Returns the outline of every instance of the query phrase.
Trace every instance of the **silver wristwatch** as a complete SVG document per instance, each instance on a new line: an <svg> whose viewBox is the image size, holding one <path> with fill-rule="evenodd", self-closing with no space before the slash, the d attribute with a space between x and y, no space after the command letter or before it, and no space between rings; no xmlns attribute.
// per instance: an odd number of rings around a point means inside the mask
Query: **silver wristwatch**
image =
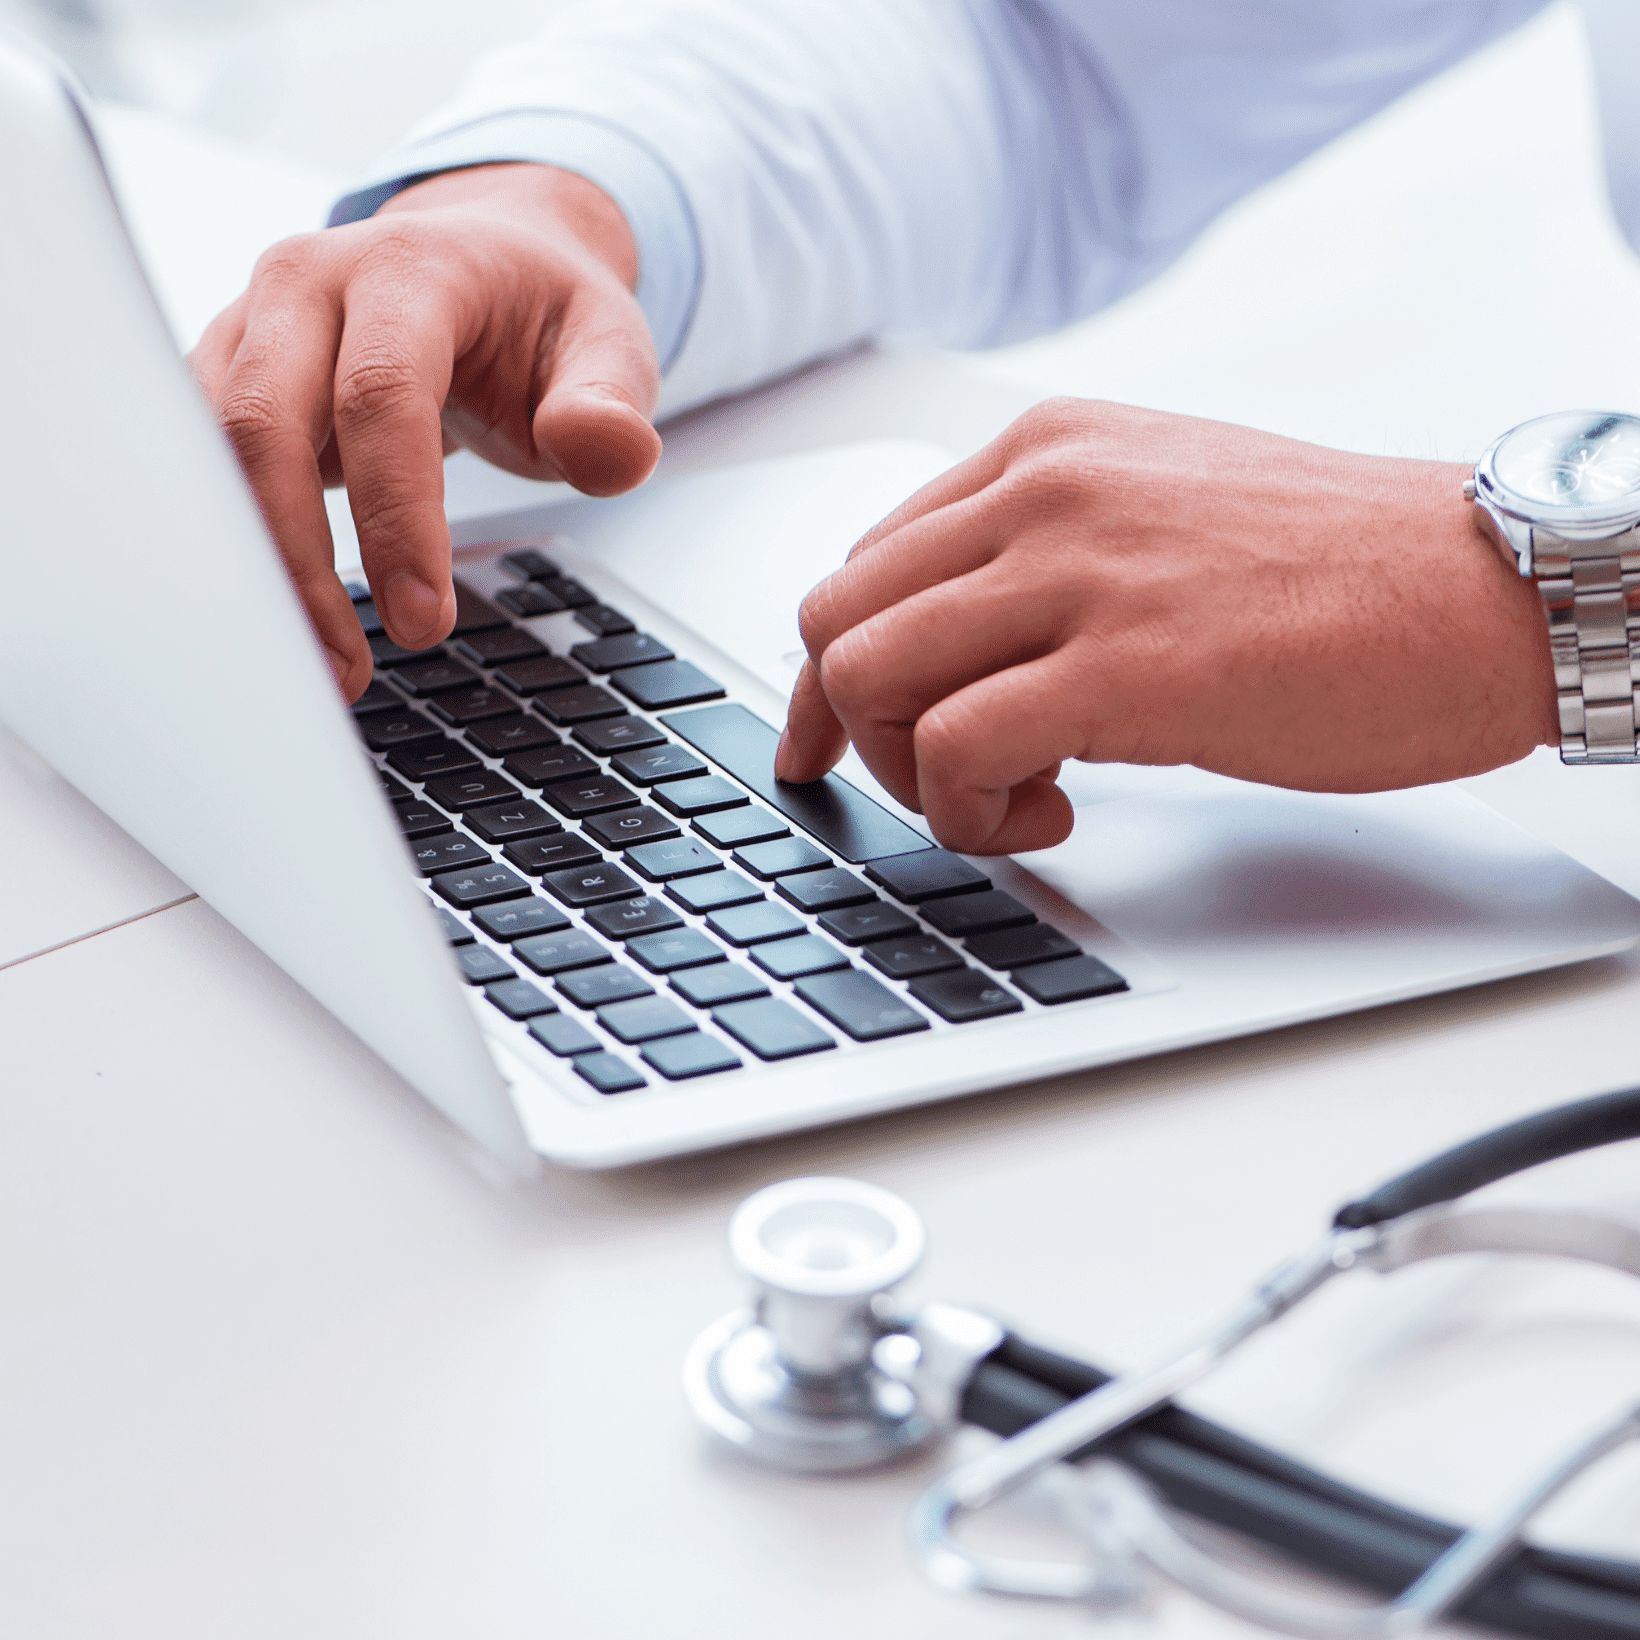
<svg viewBox="0 0 1640 1640"><path fill-rule="evenodd" d="M1636 733L1640 680L1640 417L1617 413L1569 411L1533 419L1505 433L1486 450L1464 488L1480 527L1539 588L1547 617L1558 695L1562 760L1574 764L1640 762Z"/></svg>

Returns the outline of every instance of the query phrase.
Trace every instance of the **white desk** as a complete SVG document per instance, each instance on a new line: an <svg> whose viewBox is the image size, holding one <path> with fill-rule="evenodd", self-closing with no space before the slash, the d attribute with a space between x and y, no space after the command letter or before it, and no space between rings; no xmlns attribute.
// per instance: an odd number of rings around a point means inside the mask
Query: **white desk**
<svg viewBox="0 0 1640 1640"><path fill-rule="evenodd" d="M903 1556L898 1522L935 1460L870 1477L816 1483L750 1472L703 1449L681 1404L676 1366L693 1333L739 1298L720 1251L726 1213L752 1187L795 1172L852 1172L905 1193L928 1218L933 1250L918 1290L994 1304L1036 1333L1118 1366L1161 1348L1315 1231L1340 1200L1439 1145L1523 1110L1637 1079L1640 960L1618 960L774 1143L606 1176L549 1175L522 1191L495 1187L393 1076L197 900L81 938L176 896L177 886L21 757L0 765L0 842L12 871L2 921L15 949L58 948L0 970L0 1474L0 1576L7 1634L56 1637L506 1637L917 1636L1009 1640L1087 1633L1080 1613L957 1600L924 1587ZM1456 1266L1336 1291L1216 1382L1196 1403L1415 1504L1462 1514L1633 1385L1640 1304L1618 1283L1541 1267ZM952 364L864 357L693 420L673 433L668 461L681 465L891 429L970 449L1034 394ZM1637 892L1635 771L1565 773L1548 756L1474 783L1478 791ZM1522 1191L1640 1209L1632 1147L1547 1170ZM1564 1514L1582 1542L1632 1550L1640 1509L1636 1471L1616 1468ZM1092 365L1174 345L1163 291L1064 344ZM1563 20L1526 44L1551 87L1578 92ZM1154 1631L1169 1636L1241 1632L1175 1599ZM1583 361L1553 358L1544 403L1577 400ZM1591 377L1640 358L1640 329L1586 365ZM1235 380L1205 365L1194 391L1232 401ZM1185 305L1212 262L1180 269L1168 299ZM1362 342L1358 359L1385 391L1396 367ZM1519 47L1479 85L1490 95L1524 60ZM57 886L74 872L101 874L74 899ZM1360 328L1394 328L1394 315L1368 306ZM523 493L498 482L488 504L509 506ZM1439 1299L1475 1324L1448 1326ZM1027 1531L1025 1507L997 1530Z"/></svg>

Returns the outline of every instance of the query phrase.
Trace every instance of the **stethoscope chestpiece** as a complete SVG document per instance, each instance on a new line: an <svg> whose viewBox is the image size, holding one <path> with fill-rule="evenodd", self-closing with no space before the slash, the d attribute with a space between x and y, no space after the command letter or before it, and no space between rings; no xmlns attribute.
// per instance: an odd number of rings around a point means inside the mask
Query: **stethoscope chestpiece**
<svg viewBox="0 0 1640 1640"><path fill-rule="evenodd" d="M754 1306L726 1316L699 1337L684 1362L684 1383L693 1410L704 1426L748 1457L783 1471L846 1472L881 1464L921 1445L956 1421L954 1404L926 1374L946 1351L943 1338L924 1340L893 1312L887 1297L920 1263L926 1244L921 1220L903 1200L877 1187L845 1178L811 1177L786 1181L755 1192L734 1213L728 1232L732 1261L754 1286ZM979 1331L991 1324L974 1317ZM962 1329L962 1315L948 1321Z"/></svg>

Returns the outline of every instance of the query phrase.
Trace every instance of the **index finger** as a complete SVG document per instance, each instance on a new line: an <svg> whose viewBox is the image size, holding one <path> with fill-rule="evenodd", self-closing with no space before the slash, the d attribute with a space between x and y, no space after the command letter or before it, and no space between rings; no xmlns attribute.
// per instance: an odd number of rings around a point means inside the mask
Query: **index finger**
<svg viewBox="0 0 1640 1640"><path fill-rule="evenodd" d="M367 288L351 295L335 363L334 435L360 543L361 555L387 634L403 648L422 649L447 635L455 621L450 539L444 508L442 407L452 380L455 344L450 318L437 303L406 293Z"/></svg>
<svg viewBox="0 0 1640 1640"><path fill-rule="evenodd" d="M324 646L343 692L356 697L371 674L371 657L349 596L334 572L334 552L316 454L329 429L331 371L339 321L333 300L322 290L246 304L224 316L202 342L195 367L246 476L295 587Z"/></svg>

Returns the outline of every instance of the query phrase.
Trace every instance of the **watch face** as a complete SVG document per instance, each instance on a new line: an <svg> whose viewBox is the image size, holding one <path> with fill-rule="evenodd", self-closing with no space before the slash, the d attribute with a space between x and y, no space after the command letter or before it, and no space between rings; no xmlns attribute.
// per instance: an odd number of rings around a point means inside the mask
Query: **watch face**
<svg viewBox="0 0 1640 1640"><path fill-rule="evenodd" d="M1640 418L1616 413L1565 412L1528 421L1504 437L1492 454L1492 474L1503 487L1542 509L1611 510L1631 501L1640 511Z"/></svg>

